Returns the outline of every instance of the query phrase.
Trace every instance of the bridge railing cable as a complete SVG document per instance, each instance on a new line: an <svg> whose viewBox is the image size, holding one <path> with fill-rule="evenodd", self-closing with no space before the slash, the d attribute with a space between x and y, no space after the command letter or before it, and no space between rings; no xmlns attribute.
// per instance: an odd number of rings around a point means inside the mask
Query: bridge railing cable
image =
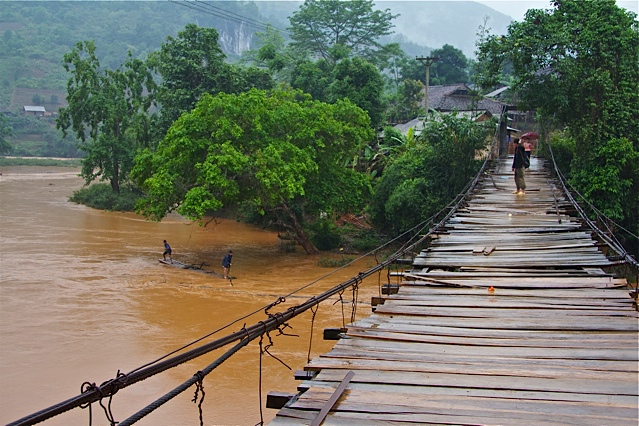
<svg viewBox="0 0 639 426"><path fill-rule="evenodd" d="M568 183L561 171L557 166L551 144L547 144L548 148L555 173L562 187L564 193L582 219L598 236L602 240L616 253L618 257L635 268L639 270L639 263L624 247L615 236L612 231L608 233L601 230L593 220L589 217L581 206L577 201L572 194L574 192L600 216L606 219L603 223L612 221L604 215L590 203L587 199ZM636 238L637 236L627 231Z"/></svg>

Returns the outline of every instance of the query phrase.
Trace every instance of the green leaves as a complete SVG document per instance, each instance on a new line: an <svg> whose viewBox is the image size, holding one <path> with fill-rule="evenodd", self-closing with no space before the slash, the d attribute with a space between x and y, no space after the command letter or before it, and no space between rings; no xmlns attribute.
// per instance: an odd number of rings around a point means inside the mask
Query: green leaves
<svg viewBox="0 0 639 426"><path fill-rule="evenodd" d="M305 2L290 18L292 38L292 47L298 51L322 58L330 62L334 62L345 57L348 52L354 56L364 56L381 47L377 40L381 36L392 34L393 25L391 21L397 16L392 15L388 8L384 11L373 10L373 0L356 0L350 1L328 0L315 0Z"/></svg>
<svg viewBox="0 0 639 426"><path fill-rule="evenodd" d="M394 235L398 235L416 225L437 212L456 196L476 173L480 166L479 152L486 147L488 138L494 130L494 123L490 121L477 123L463 117L442 114L427 122L417 138L416 143L405 143L400 154L384 171L376 187L370 206L371 219L379 227L387 230Z"/></svg>
<svg viewBox="0 0 639 426"><path fill-rule="evenodd" d="M91 42L79 42L73 50L64 56L64 68L71 73L67 87L67 96L68 106L60 109L56 125L66 133L71 128L82 142L81 147L87 154L83 160L81 174L88 183L96 179L109 180L114 191L119 192L121 181L127 179L137 149L149 141L147 113L153 102L153 96L156 86L151 74L142 61L129 57L121 67L115 70L103 70L97 58L95 45Z"/></svg>
<svg viewBox="0 0 639 426"><path fill-rule="evenodd" d="M12 130L6 117L4 114L0 113L0 154L5 154L11 151L11 144L5 139L12 134Z"/></svg>
<svg viewBox="0 0 639 426"><path fill-rule="evenodd" d="M361 181L359 177L342 169L340 158L353 155L372 137L367 114L344 100L331 105L312 100L301 92L279 90L267 92L254 89L238 95L220 94L213 96L205 94L192 112L182 115L171 128L155 153L145 151L139 156L133 175L147 193L146 200L139 205L139 210L148 217L159 219L174 209L192 219L197 219L224 206L249 202L258 204L254 208L266 211L276 211L285 203L304 198L313 209L330 210L335 201L342 209L352 206L357 197L344 197L344 187L361 189ZM337 190L333 193L315 190L326 175L340 180L330 182Z"/></svg>

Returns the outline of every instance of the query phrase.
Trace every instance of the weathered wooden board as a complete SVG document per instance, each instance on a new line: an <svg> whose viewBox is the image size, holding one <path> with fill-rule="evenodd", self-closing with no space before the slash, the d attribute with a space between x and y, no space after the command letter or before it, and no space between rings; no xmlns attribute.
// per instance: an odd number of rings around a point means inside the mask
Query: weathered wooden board
<svg viewBox="0 0 639 426"><path fill-rule="evenodd" d="M533 424L616 424L633 420L633 412L631 407L615 407L615 415L605 415L597 406L575 402L508 400L500 399L494 400L478 397L460 399L443 396L427 398L406 393L396 393L391 400L379 393L362 390L351 390L347 398L340 401L335 410L342 415L349 413L366 413L368 418L379 420L389 420L393 419L423 423L428 422L441 423L444 417L455 419L457 424L500 424L506 420L509 424L514 419L527 420ZM290 408L317 409L326 400L329 389L314 386L292 404Z"/></svg>
<svg viewBox="0 0 639 426"><path fill-rule="evenodd" d="M447 336L419 333L416 327L412 328L406 327L407 331L401 331L389 328L377 328L373 329L360 327L348 327L348 337L374 338L383 340L410 341L428 343L456 345L463 351L464 346L503 347L514 347L587 349L592 347L594 340L573 338L568 339L555 339L541 335L516 338L490 337L478 335L477 337L467 336ZM637 347L636 339L617 338L611 336L607 340L602 339L597 342L609 349L622 349L634 351Z"/></svg>
<svg viewBox="0 0 639 426"><path fill-rule="evenodd" d="M629 380L622 382L611 380L584 380L567 378L559 380L552 378L525 377L525 371L515 379L511 376L474 375L463 372L456 374L411 372L407 371L365 370L357 369L351 383L382 383L421 386L438 387L497 389L505 390L558 392L573 393L587 393L605 395L612 395L639 396L636 382ZM323 369L313 381L323 381L340 382L344 376L343 370L337 369Z"/></svg>
<svg viewBox="0 0 639 426"><path fill-rule="evenodd" d="M432 363L417 361L408 362L395 359L358 359L350 355L340 356L328 354L312 362L309 366L309 371L317 371L330 368L347 370L351 369L360 370L399 371L429 373L459 374L460 367L464 369L466 374L478 376L493 375L516 378L526 371L526 377L548 378L561 379L598 380L603 379L615 381L631 381L631 376L625 372L616 372L589 370L570 370L563 368L554 368L547 366L529 369L524 362L504 365L498 364L475 363L455 364ZM353 359L357 360L354 366ZM516 369L519 365L520 369Z"/></svg>
<svg viewBox="0 0 639 426"><path fill-rule="evenodd" d="M343 358L349 361L351 365L358 364L361 359L376 360L383 360L419 363L423 364L422 368L430 368L434 371L449 372L444 370L450 366L457 366L457 373L475 369L480 371L484 368L499 368L510 371L507 375L519 374L523 371L530 371L533 376L539 372L551 371L555 375L566 375L578 377L587 377L593 372L598 374L612 373L612 378L616 372L626 376L626 380L632 380L633 375L637 374L637 362L633 361L586 359L567 359L555 358L550 361L544 358L517 358L502 356L493 356L488 363L486 357L481 354L464 353L461 351L449 352L444 356L438 357L433 353L426 359L423 353L400 351L380 350L375 352L364 350L358 347L338 345L328 353L312 361L305 368L310 371L318 371L317 364L321 364L324 358Z"/></svg>

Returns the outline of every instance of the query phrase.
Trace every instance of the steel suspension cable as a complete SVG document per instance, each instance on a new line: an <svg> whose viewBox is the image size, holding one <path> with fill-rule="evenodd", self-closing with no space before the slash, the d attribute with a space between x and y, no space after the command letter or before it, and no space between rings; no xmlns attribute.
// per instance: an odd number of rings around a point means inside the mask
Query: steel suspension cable
<svg viewBox="0 0 639 426"><path fill-rule="evenodd" d="M552 162L555 172L566 196L584 221L585 221L592 230L627 263L628 263L639 269L639 262L627 252L621 243L612 235L612 237L603 232L588 216L574 198L571 192L566 185L565 178L558 167L550 144L548 144ZM580 193L581 197L585 199Z"/></svg>

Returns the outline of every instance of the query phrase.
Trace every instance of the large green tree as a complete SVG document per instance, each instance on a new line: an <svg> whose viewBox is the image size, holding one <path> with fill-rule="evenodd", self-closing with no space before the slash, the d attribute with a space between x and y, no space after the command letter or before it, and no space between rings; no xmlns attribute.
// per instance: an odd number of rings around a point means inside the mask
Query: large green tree
<svg viewBox="0 0 639 426"><path fill-rule="evenodd" d="M81 141L80 147L86 154L82 161L81 175L88 184L97 178L110 181L112 190L119 193L121 181L128 178L137 149L147 143L148 129L145 124L147 113L152 104L155 83L152 75L143 61L129 57L121 67L115 70L102 69L96 54L96 47L92 41L78 42L73 50L64 56L64 68L71 74L67 87L67 96L68 106L60 109L56 125L66 133L70 128Z"/></svg>
<svg viewBox="0 0 639 426"><path fill-rule="evenodd" d="M329 95L332 101L340 99L347 99L367 112L370 118L373 129L381 125L384 118L384 104L383 100L384 84L384 80L377 68L362 58L356 58L350 59L345 59L341 61L336 65L333 73L334 79L329 88Z"/></svg>
<svg viewBox="0 0 639 426"><path fill-rule="evenodd" d="M345 160L353 157L372 136L369 119L365 112L346 100L328 104L313 100L302 92L278 90L269 92L253 89L248 92L235 95L221 93L215 96L204 94L194 110L181 116L173 125L156 151L146 150L139 155L133 176L147 195L137 207L146 217L159 220L169 212L176 211L191 219L197 220L226 206L248 203L261 212L275 217L277 224L289 230L309 254L318 252L304 231L305 214L362 208L370 189L368 179L343 166Z"/></svg>
<svg viewBox="0 0 639 426"><path fill-rule="evenodd" d="M547 119L567 128L569 135L576 141L576 150L572 164L572 181L578 190L608 216L615 219L624 219L635 226L639 220L639 171L637 167L639 152L639 29L635 14L619 8L614 0L556 0L551 2L552 8L547 10L528 10L524 21L511 24L507 36L488 36L479 47L479 59L484 63L482 79L484 85L489 86L498 80L501 65L512 64L515 76L514 85L526 107L535 109Z"/></svg>
<svg viewBox="0 0 639 426"><path fill-rule="evenodd" d="M407 79L400 83L395 93L389 97L387 114L391 123L406 122L415 118L419 115L421 110L423 114L423 107L420 106L423 99L424 84L420 81Z"/></svg>
<svg viewBox="0 0 639 426"><path fill-rule="evenodd" d="M151 55L148 62L153 70L158 73L161 79L157 92L157 99L160 109L157 131L160 140L174 121L183 113L192 110L204 93L216 94L220 92L235 93L247 90L252 87L267 89L273 86L272 80L267 72L254 68L241 68L225 63L226 56L219 46L219 36L216 28L201 28L194 24L189 24L175 37L168 37L159 50Z"/></svg>
<svg viewBox="0 0 639 426"><path fill-rule="evenodd" d="M436 85L440 85L460 83L467 83L469 80L469 62L463 52L449 44L445 44L441 49L435 49L431 52L430 56L439 58L433 65L430 71L430 83Z"/></svg>
<svg viewBox="0 0 639 426"><path fill-rule="evenodd" d="M350 1L330 0L306 0L290 18L290 29L293 48L301 52L322 58L327 61L334 62L347 56L362 56L370 59L382 46L377 40L382 36L391 34L393 26L392 21L396 16L391 13L389 9L383 11L374 9L374 4L372 0L354 0Z"/></svg>

